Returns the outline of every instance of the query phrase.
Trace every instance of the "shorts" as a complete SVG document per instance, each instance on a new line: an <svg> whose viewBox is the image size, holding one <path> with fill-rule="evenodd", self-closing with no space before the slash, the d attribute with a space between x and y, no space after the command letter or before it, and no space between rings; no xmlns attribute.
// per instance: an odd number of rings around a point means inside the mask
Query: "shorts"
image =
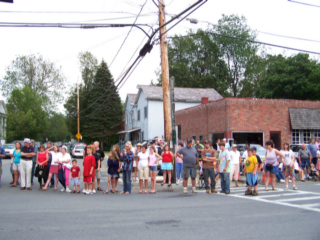
<svg viewBox="0 0 320 240"><path fill-rule="evenodd" d="M148 180L149 176L149 168L148 166L144 167L138 166L139 181L140 180Z"/></svg>
<svg viewBox="0 0 320 240"><path fill-rule="evenodd" d="M10 165L10 173L13 174L13 168L12 170L13 164L12 162Z"/></svg>
<svg viewBox="0 0 320 240"><path fill-rule="evenodd" d="M252 171L251 173L247 173L246 176L246 182L248 186L257 186L258 172L257 174L257 171L255 175L253 175Z"/></svg>
<svg viewBox="0 0 320 240"><path fill-rule="evenodd" d="M149 171L157 171L157 167L155 166L149 166Z"/></svg>
<svg viewBox="0 0 320 240"><path fill-rule="evenodd" d="M273 169L271 170L269 170L266 168L266 164L265 167L265 173L270 172L270 173L275 175L279 169L279 168L278 164L277 166L273 166Z"/></svg>
<svg viewBox="0 0 320 240"><path fill-rule="evenodd" d="M173 170L173 166L171 162L162 162L161 167L162 170Z"/></svg>
<svg viewBox="0 0 320 240"><path fill-rule="evenodd" d="M119 174L108 174L108 178L109 177L112 179L119 178L118 175Z"/></svg>
<svg viewBox="0 0 320 240"><path fill-rule="evenodd" d="M83 178L83 182L86 183L92 183L92 176L84 176Z"/></svg>
<svg viewBox="0 0 320 240"><path fill-rule="evenodd" d="M76 178L72 178L71 181L71 185L74 186L80 186L80 182L78 178L79 177L74 177Z"/></svg>
<svg viewBox="0 0 320 240"><path fill-rule="evenodd" d="M191 178L196 178L196 168L192 167L194 168L190 167L183 167L183 174L182 174L184 179L188 179L190 175Z"/></svg>
<svg viewBox="0 0 320 240"><path fill-rule="evenodd" d="M318 161L317 157L313 157L311 160L312 163L316 166L317 165L317 161Z"/></svg>
<svg viewBox="0 0 320 240"><path fill-rule="evenodd" d="M99 170L100 171L96 170L95 171L95 175L96 179L99 179L100 181L101 177L101 171Z"/></svg>
<svg viewBox="0 0 320 240"><path fill-rule="evenodd" d="M294 177L295 176L294 167L295 166L289 167L291 166L286 166L285 168L284 166L282 172L285 177L289 177L290 176Z"/></svg>
<svg viewBox="0 0 320 240"><path fill-rule="evenodd" d="M20 164L17 164L13 163L12 168L13 171L20 171Z"/></svg>
<svg viewBox="0 0 320 240"><path fill-rule="evenodd" d="M310 166L310 160L308 159L301 159L301 163L300 166L303 170L305 167L309 168Z"/></svg>
<svg viewBox="0 0 320 240"><path fill-rule="evenodd" d="M136 160L134 160L133 163L133 167L137 167L136 164Z"/></svg>
<svg viewBox="0 0 320 240"><path fill-rule="evenodd" d="M58 174L59 166L57 165L53 165L51 164L50 168L49 173L54 174Z"/></svg>

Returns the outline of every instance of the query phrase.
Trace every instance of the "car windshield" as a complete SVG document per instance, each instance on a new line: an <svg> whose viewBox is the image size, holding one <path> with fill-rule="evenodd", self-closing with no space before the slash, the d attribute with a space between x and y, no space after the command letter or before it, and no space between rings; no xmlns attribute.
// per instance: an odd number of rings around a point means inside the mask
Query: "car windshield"
<svg viewBox="0 0 320 240"><path fill-rule="evenodd" d="M14 149L15 147L15 145L11 144L9 145L3 145L3 148L6 149Z"/></svg>
<svg viewBox="0 0 320 240"><path fill-rule="evenodd" d="M290 148L293 152L300 152L298 151L302 148L301 147L300 145L291 145Z"/></svg>
<svg viewBox="0 0 320 240"><path fill-rule="evenodd" d="M77 149L84 149L86 147L83 145L78 145L74 148Z"/></svg>

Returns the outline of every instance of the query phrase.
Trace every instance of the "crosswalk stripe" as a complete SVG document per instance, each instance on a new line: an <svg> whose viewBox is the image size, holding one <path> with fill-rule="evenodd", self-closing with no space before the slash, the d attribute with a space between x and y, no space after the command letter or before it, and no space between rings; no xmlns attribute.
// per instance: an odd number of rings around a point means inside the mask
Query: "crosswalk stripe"
<svg viewBox="0 0 320 240"><path fill-rule="evenodd" d="M268 195L260 195L256 197L259 198L268 198L279 197L283 197L297 195L303 195L307 193L299 192L293 192L291 193L276 194Z"/></svg>
<svg viewBox="0 0 320 240"><path fill-rule="evenodd" d="M320 196L316 196L318 197L310 197L296 198L284 199L276 200L276 202L288 202L301 201L305 201L309 200L320 199Z"/></svg>

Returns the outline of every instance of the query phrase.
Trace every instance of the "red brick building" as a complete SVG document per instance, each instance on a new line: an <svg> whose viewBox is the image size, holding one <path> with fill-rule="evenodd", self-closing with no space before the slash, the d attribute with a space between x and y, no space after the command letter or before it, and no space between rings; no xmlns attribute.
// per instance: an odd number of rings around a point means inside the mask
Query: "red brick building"
<svg viewBox="0 0 320 240"><path fill-rule="evenodd" d="M202 104L176 112L176 124L178 127L178 135L179 139L185 139L193 137L202 141L208 139L214 143L217 139L225 138L233 140L237 143L257 143L262 145L271 138L279 149L284 141L295 144L309 142L310 138L320 137L320 101L306 101L294 100L272 99L234 98L224 98L219 100L208 102L208 98L203 98Z"/></svg>

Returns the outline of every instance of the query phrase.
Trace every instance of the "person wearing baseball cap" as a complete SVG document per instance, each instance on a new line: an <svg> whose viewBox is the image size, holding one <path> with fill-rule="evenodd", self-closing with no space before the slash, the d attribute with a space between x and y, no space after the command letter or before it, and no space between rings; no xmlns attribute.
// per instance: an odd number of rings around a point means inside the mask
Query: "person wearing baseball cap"
<svg viewBox="0 0 320 240"><path fill-rule="evenodd" d="M23 190L27 188L28 190L32 190L31 185L32 164L32 159L36 154L34 150L34 147L31 146L31 141L29 138L25 138L24 141L24 145L21 150L20 173L21 171L21 186L20 190Z"/></svg>
<svg viewBox="0 0 320 240"><path fill-rule="evenodd" d="M235 186L238 187L239 187L238 182L239 171L241 160L240 152L237 149L237 145L235 144L232 145L232 149L229 153L231 165L230 179L230 183L234 177L235 182Z"/></svg>

